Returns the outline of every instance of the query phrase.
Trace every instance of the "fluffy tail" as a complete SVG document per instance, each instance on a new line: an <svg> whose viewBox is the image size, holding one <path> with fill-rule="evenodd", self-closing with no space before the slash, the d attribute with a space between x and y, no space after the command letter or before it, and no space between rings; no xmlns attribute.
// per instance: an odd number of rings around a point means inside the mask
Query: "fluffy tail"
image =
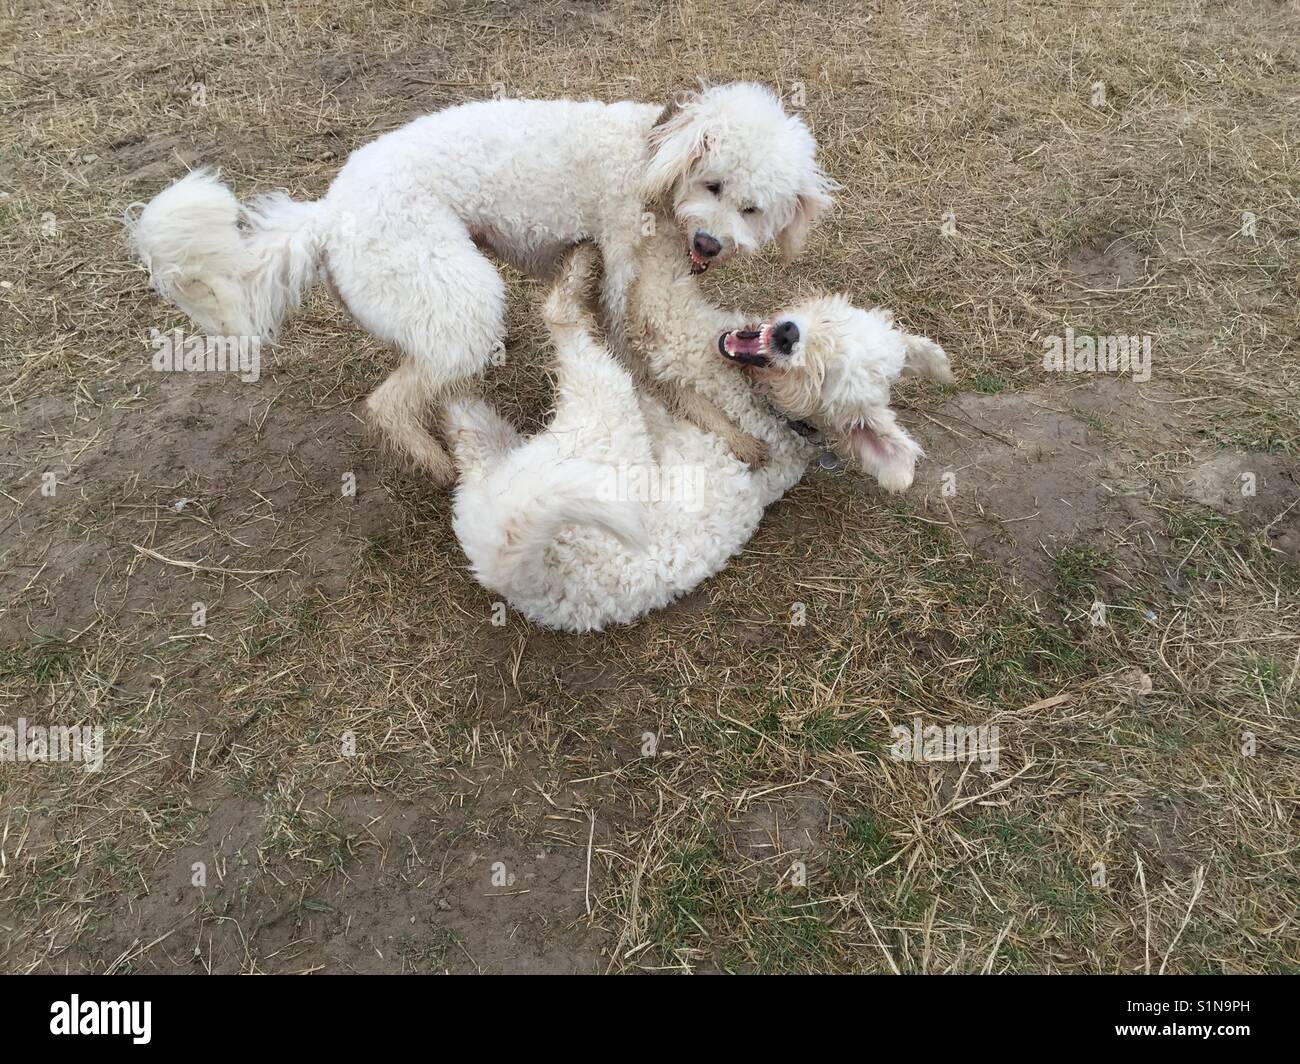
<svg viewBox="0 0 1300 1064"><path fill-rule="evenodd" d="M577 525L602 530L631 550L641 550L647 546L643 504L635 499L620 498L615 467L581 459L566 459L533 471L528 483L512 482L509 495L492 499L501 507L490 513L475 507L457 508L455 532L483 584L503 591L536 589L544 578L543 555L564 528Z"/></svg>
<svg viewBox="0 0 1300 1064"><path fill-rule="evenodd" d="M303 292L316 280L323 232L323 209L319 204L295 202L283 193L269 194L242 206L211 170L198 170L169 186L145 205L137 218L127 214L126 223L133 248L150 273L156 289L209 334L272 338L284 317L299 305Z"/></svg>

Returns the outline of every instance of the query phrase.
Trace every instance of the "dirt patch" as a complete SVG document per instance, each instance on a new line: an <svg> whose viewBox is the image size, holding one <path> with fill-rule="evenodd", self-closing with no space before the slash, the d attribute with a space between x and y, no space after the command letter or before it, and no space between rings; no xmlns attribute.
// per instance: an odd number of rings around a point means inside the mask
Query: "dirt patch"
<svg viewBox="0 0 1300 1064"><path fill-rule="evenodd" d="M1196 502L1228 516L1252 531L1264 530L1271 547L1293 561L1300 561L1300 472L1295 461L1279 455L1230 451L1217 453L1199 458L1182 477L1181 488L1186 496Z"/></svg>
<svg viewBox="0 0 1300 1064"><path fill-rule="evenodd" d="M741 873L757 885L773 888L789 884L793 878L806 878L817 864L824 863L825 853L824 836L827 829L827 805L819 796L794 794L777 801L753 802L739 817L727 824L726 831L730 851L739 864Z"/></svg>
<svg viewBox="0 0 1300 1064"><path fill-rule="evenodd" d="M512 782L513 774L483 772L478 789L418 803L376 794L344 796L328 805L308 804L285 811L272 800L224 797L198 816L193 842L160 857L138 885L121 895L110 919L86 934L68 955L79 970L145 972L504 973L592 973L600 970L603 935L588 919L587 902L601 887L598 863L589 887L587 864L588 820L577 816L557 826L541 796ZM302 880L289 889L282 882L286 856L319 882L304 891ZM605 826L597 819L595 840L605 839ZM310 867L331 869L323 878Z"/></svg>
<svg viewBox="0 0 1300 1064"><path fill-rule="evenodd" d="M1072 563L1082 558L1099 588L1121 589L1138 573L1159 579L1170 576L1169 542L1155 500L1186 500L1211 508L1253 532L1263 532L1280 556L1300 560L1300 467L1287 456L1237 451L1195 454L1192 464L1180 474L1153 475L1149 463L1158 453L1185 453L1189 424L1176 397L1160 388L1117 378L1097 378L1072 388L1045 387L1015 394L964 394L931 414L931 424L917 427L929 457L912 491L923 495L928 511L949 522L967 549L1006 572L1037 605L1049 605L1078 568Z"/></svg>
<svg viewBox="0 0 1300 1064"><path fill-rule="evenodd" d="M1141 854L1158 875L1182 882L1191 874L1195 867L1195 842L1189 835L1189 824L1194 821L1185 803L1176 797L1165 794L1153 794L1139 797L1134 821L1134 852Z"/></svg>
<svg viewBox="0 0 1300 1064"><path fill-rule="evenodd" d="M1086 243L1078 247L1066 257L1064 264L1067 280L1085 296L1106 294L1128 286L1146 274L1145 258L1125 235L1110 235Z"/></svg>
<svg viewBox="0 0 1300 1064"><path fill-rule="evenodd" d="M921 430L929 459L912 492L924 495L926 509L952 523L955 534L974 555L993 561L1040 606L1048 605L1060 586L1068 551L1086 550L1104 564L1103 585L1123 583L1127 575L1156 567L1167 545L1149 501L1150 488L1125 468L1124 451L1109 438L1089 410L1123 413L1131 401L1117 393L1130 385L1106 380L1069 393L1045 388L1017 394L963 395L933 413L934 423Z"/></svg>
<svg viewBox="0 0 1300 1064"><path fill-rule="evenodd" d="M0 632L13 639L66 638L92 624L117 620L153 642L167 633L193 634L192 606L201 601L214 622L224 609L259 601L275 607L311 594L335 595L345 587L369 537L392 523L392 507L380 484L361 426L344 403L326 411L284 401L282 388L267 380L253 386L196 374L146 382L135 392L100 395L99 406L37 396L17 406L8 492L13 502L0 529ZM343 494L343 477L355 476L355 495Z"/></svg>
<svg viewBox="0 0 1300 1064"><path fill-rule="evenodd" d="M106 150L103 156L90 160L102 174L110 174L134 189L149 193L161 187L181 173L212 160L216 149L216 141L210 136L195 136L185 133L162 135L140 133L114 142Z"/></svg>
<svg viewBox="0 0 1300 1064"><path fill-rule="evenodd" d="M379 100L393 101L393 129L410 119L457 101L456 91L476 90L486 97L492 88L491 83L476 81L468 76L462 63L450 52L434 47L403 49L381 56L359 51L328 52L313 58L302 72L308 87L344 109Z"/></svg>

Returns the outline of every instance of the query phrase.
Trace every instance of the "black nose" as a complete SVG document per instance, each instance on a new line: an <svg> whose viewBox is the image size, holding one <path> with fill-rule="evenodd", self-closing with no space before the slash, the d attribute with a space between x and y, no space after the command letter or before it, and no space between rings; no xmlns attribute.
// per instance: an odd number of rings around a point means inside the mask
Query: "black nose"
<svg viewBox="0 0 1300 1064"><path fill-rule="evenodd" d="M778 352L784 355L791 354L800 337L799 330L795 323L787 320L778 324L772 332L772 341Z"/></svg>
<svg viewBox="0 0 1300 1064"><path fill-rule="evenodd" d="M697 254L706 259L711 259L721 253L722 247L719 241L707 233L702 231L694 233L693 246Z"/></svg>

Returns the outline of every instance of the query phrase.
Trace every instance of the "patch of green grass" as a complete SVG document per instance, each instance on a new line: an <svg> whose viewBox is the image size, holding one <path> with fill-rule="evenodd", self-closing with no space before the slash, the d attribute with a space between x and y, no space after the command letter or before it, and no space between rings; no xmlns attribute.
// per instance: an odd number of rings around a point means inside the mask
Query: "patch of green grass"
<svg viewBox="0 0 1300 1064"><path fill-rule="evenodd" d="M1061 549L1053 559L1060 583L1060 589L1063 597L1071 597L1074 592L1085 589L1095 587L1097 576L1114 563L1108 556L1089 546L1082 546L1071 544Z"/></svg>
<svg viewBox="0 0 1300 1064"><path fill-rule="evenodd" d="M1050 838L1045 827L1040 821L1024 816L1015 816L999 810L989 810L975 817L971 824L971 837L981 839L986 839L996 844L1000 849L1020 855L1036 855L1050 845Z"/></svg>
<svg viewBox="0 0 1300 1064"><path fill-rule="evenodd" d="M845 827L845 840L848 845L870 867L876 867L892 856L894 845L891 841L888 833L874 815L868 811L862 811L849 820Z"/></svg>
<svg viewBox="0 0 1300 1064"><path fill-rule="evenodd" d="M762 974L799 973L832 970L835 965L828 955L832 942L831 930L815 907L805 907L809 896L803 891L768 890L750 898L746 913L748 925L756 931L751 940L735 942L729 953L737 966L747 960Z"/></svg>
<svg viewBox="0 0 1300 1064"><path fill-rule="evenodd" d="M879 719L875 714L846 712L841 708L820 710L783 725L779 729L779 734L773 734L787 747L820 754L835 750L849 748L862 752L876 749L879 743ZM827 687L841 675L840 670L827 670L823 673Z"/></svg>
<svg viewBox="0 0 1300 1064"><path fill-rule="evenodd" d="M686 843L673 848L664 863L663 879L657 884L656 894L658 905L651 932L667 951L697 942L703 929L714 924L719 912L719 896L726 893L720 874L720 867L724 856L717 839L707 838Z"/></svg>
<svg viewBox="0 0 1300 1064"><path fill-rule="evenodd" d="M294 606L293 613L294 621L297 631L306 637L311 637L319 634L325 630L325 623L321 615L321 602L316 599L304 599Z"/></svg>
<svg viewBox="0 0 1300 1064"><path fill-rule="evenodd" d="M990 372L981 370L974 374L971 380L971 386L973 390L982 394L998 394L1008 389L1011 385L1004 377Z"/></svg>
<svg viewBox="0 0 1300 1064"><path fill-rule="evenodd" d="M1267 657L1257 652L1248 650L1246 654L1247 659L1248 683L1256 685L1269 695L1278 695L1282 693L1284 685L1289 677L1289 670L1274 658Z"/></svg>
<svg viewBox="0 0 1300 1064"><path fill-rule="evenodd" d="M389 568L403 549L400 532L396 530L389 530L367 537L361 556L364 563L379 571Z"/></svg>
<svg viewBox="0 0 1300 1064"><path fill-rule="evenodd" d="M75 672L83 653L76 648L60 643L48 643L31 646L12 646L0 649L0 680L25 677L34 685L42 685L67 679Z"/></svg>

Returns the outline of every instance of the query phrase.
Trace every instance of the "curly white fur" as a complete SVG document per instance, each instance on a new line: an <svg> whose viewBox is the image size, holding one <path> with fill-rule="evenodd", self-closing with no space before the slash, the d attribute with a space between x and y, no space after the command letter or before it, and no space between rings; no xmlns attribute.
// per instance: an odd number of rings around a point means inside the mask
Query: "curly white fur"
<svg viewBox="0 0 1300 1064"><path fill-rule="evenodd" d="M547 320L556 350L557 408L548 429L525 443L484 401L464 398L447 408L448 427L461 477L454 506L453 527L480 581L533 620L548 626L583 632L629 621L666 604L720 570L753 534L765 508L798 481L815 451L765 399L795 398L797 410L855 452L887 489L900 490L911 482L913 465L920 451L889 411L889 383L907 370L951 381L947 357L936 343L898 331L886 310L861 311L836 296L808 301L772 322L799 321L802 348L785 356L775 351L752 383L718 354L719 338L745 323L742 318L709 305L678 254L674 237L658 236L643 244L630 306L630 334L655 346L643 353L658 372L671 364L741 427L766 442L770 459L756 472L734 458L720 438L672 417L658 401L636 389L630 376L598 341L578 297L595 260L593 248L578 248L547 303ZM647 495L624 489L632 484L653 486Z"/></svg>
<svg viewBox="0 0 1300 1064"><path fill-rule="evenodd" d="M429 406L441 403L504 349L505 285L484 250L534 276L548 276L566 248L585 238L597 243L605 260L605 300L617 323L624 308L649 199L672 200L683 258L701 232L717 244L711 263L779 239L789 251L799 246L811 220L830 203L831 184L816 165L814 140L801 119L787 115L772 92L756 84L732 84L689 95L669 114L660 106L628 102L501 100L463 104L416 120L355 151L320 202L305 205L281 196L264 197L243 208L211 172L195 172L156 196L129 225L134 244L160 292L211 333L270 337L322 271L360 326L402 352L402 365L368 398L368 412L388 443L436 479L447 483L455 473L449 459L423 422Z"/></svg>

